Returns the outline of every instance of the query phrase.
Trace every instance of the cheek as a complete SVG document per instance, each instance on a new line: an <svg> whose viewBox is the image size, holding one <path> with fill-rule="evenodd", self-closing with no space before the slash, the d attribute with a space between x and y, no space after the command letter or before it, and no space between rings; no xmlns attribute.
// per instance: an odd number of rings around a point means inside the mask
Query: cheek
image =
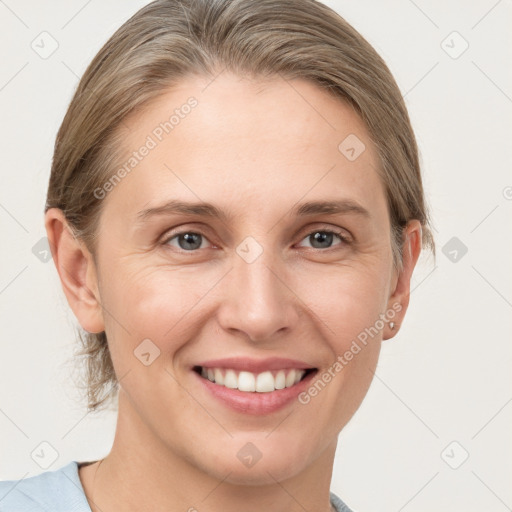
<svg viewBox="0 0 512 512"><path fill-rule="evenodd" d="M297 294L320 321L318 324L321 328L332 349L338 354L343 353L354 339L377 323L377 328L381 329L380 315L385 311L389 286L386 271L381 265L363 268L355 266L331 267L326 272L297 276L296 284Z"/></svg>
<svg viewBox="0 0 512 512"><path fill-rule="evenodd" d="M383 323L381 317L386 308L388 284L385 270L377 265L365 269L345 266L336 269L330 268L327 275L310 275L308 281L302 280L301 297L307 297L307 304L311 311L310 317L318 319L316 323L328 347L329 354L327 365L318 375L302 398L302 402L318 420L319 424L329 424L333 433L347 422L361 403L370 385L380 352ZM305 282L315 283L306 287Z"/></svg>
<svg viewBox="0 0 512 512"><path fill-rule="evenodd" d="M129 342L132 350L145 339L151 339L162 352L169 354L176 352L198 328L199 316L202 309L202 302L218 280L218 275L213 271L201 272L200 277L197 269L190 267L177 269L161 266L156 266L139 270L129 266L116 273L113 271L109 278L109 284L104 297L110 320L107 324L123 341L122 350L127 352L126 347ZM117 352L116 347L112 347L112 352Z"/></svg>
<svg viewBox="0 0 512 512"><path fill-rule="evenodd" d="M317 418L318 435L325 435L326 428L334 436L348 422L360 405L370 386L380 353L382 334L380 315L384 312L386 304L382 281L377 273L363 272L345 268L338 273L330 271L331 278L325 280L317 279L314 287L302 287L301 296L309 298L307 303L312 312L309 318L317 318L316 325L328 348L327 366L321 370L304 394L300 397L301 403L306 405L311 416Z"/></svg>

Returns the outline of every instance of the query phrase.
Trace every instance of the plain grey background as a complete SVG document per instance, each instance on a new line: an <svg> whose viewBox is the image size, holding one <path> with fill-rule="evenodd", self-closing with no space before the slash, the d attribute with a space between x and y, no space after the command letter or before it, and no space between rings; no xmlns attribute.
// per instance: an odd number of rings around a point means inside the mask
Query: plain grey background
<svg viewBox="0 0 512 512"><path fill-rule="evenodd" d="M474 511L499 512L512 509L512 439L511 335L512 281L510 266L512 247L511 213L512 209L511 139L512 131L512 9L511 0L443 1L398 0L372 1L330 0L326 1L370 41L387 62L404 95L420 147L426 189L436 229L437 260L423 257L415 274L410 308L398 337L384 343L376 375L365 401L340 437L331 489L357 511ZM17 479L44 471L35 453L46 453L43 463L52 471L73 460L96 460L109 452L115 428L115 413L87 414L72 381L76 322L63 295L52 260L45 261L39 245L44 236L43 210L55 135L77 84L88 63L112 33L147 1L79 0L68 1L0 0L0 35L2 62L0 69L1 149L0 221L2 240L0 279L1 352L0 363L0 479Z"/></svg>

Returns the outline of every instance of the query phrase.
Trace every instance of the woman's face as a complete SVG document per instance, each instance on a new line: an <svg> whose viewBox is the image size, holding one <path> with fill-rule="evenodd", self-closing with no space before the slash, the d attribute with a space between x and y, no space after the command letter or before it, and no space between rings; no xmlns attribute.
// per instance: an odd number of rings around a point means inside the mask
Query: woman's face
<svg viewBox="0 0 512 512"><path fill-rule="evenodd" d="M216 477L234 482L266 483L294 476L322 457L332 459L338 434L357 409L369 387L383 338L391 336L387 320L399 323L407 305L395 289L400 281L393 268L389 219L384 188L377 174L378 157L362 121L352 108L304 80L248 80L224 72L214 80L192 76L125 121L125 171L114 185L106 185L97 249L98 298L115 370L120 382L119 431L141 456L166 457L171 454Z"/></svg>

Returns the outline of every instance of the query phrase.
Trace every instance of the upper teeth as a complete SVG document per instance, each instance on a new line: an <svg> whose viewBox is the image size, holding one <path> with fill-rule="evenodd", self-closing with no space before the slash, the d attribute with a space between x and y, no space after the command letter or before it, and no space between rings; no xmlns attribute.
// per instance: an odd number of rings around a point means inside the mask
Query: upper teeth
<svg viewBox="0 0 512 512"><path fill-rule="evenodd" d="M270 392L281 389L290 387L299 382L305 374L306 370L294 369L278 370L277 372L265 371L259 374L255 374L251 372L243 371L238 372L232 369L210 368L201 367L201 376L217 384L229 388L249 392Z"/></svg>

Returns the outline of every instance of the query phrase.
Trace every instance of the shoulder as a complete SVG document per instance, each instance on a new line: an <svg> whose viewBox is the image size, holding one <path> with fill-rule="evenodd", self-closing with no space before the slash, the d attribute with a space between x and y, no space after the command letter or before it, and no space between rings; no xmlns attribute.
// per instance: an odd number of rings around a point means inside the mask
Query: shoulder
<svg viewBox="0 0 512 512"><path fill-rule="evenodd" d="M353 512L338 496L331 492L330 495L331 504L335 507L336 511L337 512Z"/></svg>
<svg viewBox="0 0 512 512"><path fill-rule="evenodd" d="M78 464L75 460L56 470L44 472L38 475L17 480L0 481L0 512L45 512L49 511L56 512L91 512L78 473Z"/></svg>
<svg viewBox="0 0 512 512"><path fill-rule="evenodd" d="M0 481L0 512L46 512L50 510L54 512L91 512L78 473L78 464L75 460L55 471L47 471L35 476L16 480ZM330 499L337 512L353 512L337 495L331 492Z"/></svg>

